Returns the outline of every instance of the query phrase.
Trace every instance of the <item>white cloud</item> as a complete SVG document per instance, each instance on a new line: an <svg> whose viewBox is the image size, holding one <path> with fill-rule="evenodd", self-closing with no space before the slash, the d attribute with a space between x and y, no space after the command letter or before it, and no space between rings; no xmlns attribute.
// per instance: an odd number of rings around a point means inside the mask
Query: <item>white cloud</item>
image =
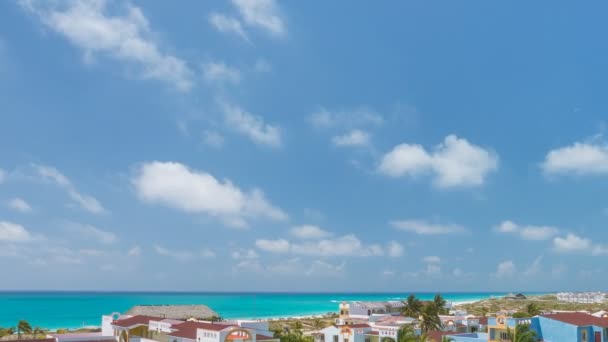
<svg viewBox="0 0 608 342"><path fill-rule="evenodd" d="M516 272L516 267L513 261L512 260L508 260L502 262L498 264L497 269L495 275L498 278L503 278L512 277Z"/></svg>
<svg viewBox="0 0 608 342"><path fill-rule="evenodd" d="M40 177L55 184L65 190L70 198L75 202L83 209L92 213L97 214L105 212L105 210L98 200L91 196L78 192L77 190L70 180L56 169L48 166L38 165L34 165L34 168Z"/></svg>
<svg viewBox="0 0 608 342"><path fill-rule="evenodd" d="M454 234L458 234L467 232L467 229L459 225L453 224L435 224L431 223L421 220L399 220L395 221L391 221L391 225L396 228L396 229L421 235L433 235Z"/></svg>
<svg viewBox="0 0 608 342"><path fill-rule="evenodd" d="M241 22L237 19L232 17L217 13L212 13L208 18L211 25L218 31L222 33L230 33L235 34L246 41L250 41L245 31L242 26Z"/></svg>
<svg viewBox="0 0 608 342"><path fill-rule="evenodd" d="M572 252L590 250L593 243L589 239L580 237L574 234L570 233L565 237L555 237L553 240L553 244L556 251L561 252Z"/></svg>
<svg viewBox="0 0 608 342"><path fill-rule="evenodd" d="M320 260L315 260L304 274L311 276L313 275L317 276L324 275L331 276L335 276L339 275L344 272L345 266L346 265L344 262L339 264L333 264L326 261Z"/></svg>
<svg viewBox="0 0 608 342"><path fill-rule="evenodd" d="M543 257L542 255L538 257L532 262L532 264L522 273L526 276L530 276L535 275L541 272L541 264Z"/></svg>
<svg viewBox="0 0 608 342"><path fill-rule="evenodd" d="M387 277L394 277L396 274L397 273L393 270L383 270L381 273L382 276Z"/></svg>
<svg viewBox="0 0 608 342"><path fill-rule="evenodd" d="M155 245L154 250L157 254L161 256L165 256L176 260L177 261L183 262L192 260L195 256L189 251L181 250L176 250L168 249L164 247L159 245Z"/></svg>
<svg viewBox="0 0 608 342"><path fill-rule="evenodd" d="M331 233L324 230L317 226L313 225L303 225L299 226L295 226L290 229L290 234L300 239L320 239L328 237L332 235Z"/></svg>
<svg viewBox="0 0 608 342"><path fill-rule="evenodd" d="M433 151L428 152L421 145L402 144L395 146L391 151L384 155L378 167L378 172L392 177L411 176L426 174L432 174L434 184L441 188L465 186L479 186L483 184L488 174L498 168L498 158L493 152L472 144L466 140L453 135L448 135L442 144L438 145Z"/></svg>
<svg viewBox="0 0 608 342"><path fill-rule="evenodd" d="M267 251L273 253L284 253L288 252L290 248L290 244L287 240L283 239L271 240L260 239L255 241L256 247L262 250Z"/></svg>
<svg viewBox="0 0 608 342"><path fill-rule="evenodd" d="M427 256L423 258L423 261L426 263L439 263L441 262L441 258L438 256Z"/></svg>
<svg viewBox="0 0 608 342"><path fill-rule="evenodd" d="M67 229L74 233L78 234L84 238L91 239L104 244L111 244L117 241L118 239L114 233L97 228L91 225L70 223L67 227Z"/></svg>
<svg viewBox="0 0 608 342"><path fill-rule="evenodd" d="M309 242L293 243L291 247L291 251L296 254L314 256L379 256L383 254L382 248L378 245L373 245L365 246L354 234L350 234L332 239L325 239L313 242Z"/></svg>
<svg viewBox="0 0 608 342"><path fill-rule="evenodd" d="M0 169L0 184L1 184L5 181L6 177L6 172L2 169Z"/></svg>
<svg viewBox="0 0 608 342"><path fill-rule="evenodd" d="M205 259L212 259L216 258L216 253L212 250L207 248L203 248L200 252L200 256Z"/></svg>
<svg viewBox="0 0 608 342"><path fill-rule="evenodd" d="M141 247L137 246L135 246L128 250L127 255L130 257L134 257L139 256L142 254L142 250Z"/></svg>
<svg viewBox="0 0 608 342"><path fill-rule="evenodd" d="M608 174L608 148L605 144L585 143L577 142L572 145L555 149L548 152L542 165L543 171L547 174L570 174L579 175Z"/></svg>
<svg viewBox="0 0 608 342"><path fill-rule="evenodd" d="M117 60L127 62L141 69L141 77L147 79L153 79L167 82L179 90L188 91L193 86L191 72L185 61L170 54L161 52L159 47L153 38L154 34L147 19L142 12L140 8L128 3L124 5L124 13L120 15L111 15L106 12L106 0L95 0L62 2L27 0L21 0L22 7L37 15L44 24L67 39L74 45L82 49L86 59L91 60L95 54L102 54Z"/></svg>
<svg viewBox="0 0 608 342"><path fill-rule="evenodd" d="M316 241L309 241L290 242L284 239L267 240L263 239L258 239L255 244L258 249L273 253L291 253L297 255L324 257L348 256L357 257L363 257L380 256L385 255L385 249L379 244L364 245L353 233L332 239L323 239ZM389 256L394 257L402 256L403 251L403 247L394 241L388 243L386 248Z"/></svg>
<svg viewBox="0 0 608 342"><path fill-rule="evenodd" d="M395 258L400 257L404 254L404 250L403 246L399 243L395 241L390 241L387 246L388 255L391 257Z"/></svg>
<svg viewBox="0 0 608 342"><path fill-rule="evenodd" d="M495 228L496 232L510 234L515 234L519 235L521 239L528 240L546 240L550 239L559 233L559 228L548 226L520 225L508 220L503 222Z"/></svg>
<svg viewBox="0 0 608 342"><path fill-rule="evenodd" d="M203 142L207 145L212 147L219 148L223 146L224 142L224 137L219 133L214 131L210 131L208 130L204 132L203 133Z"/></svg>
<svg viewBox="0 0 608 342"><path fill-rule="evenodd" d="M231 257L236 260L248 260L255 259L259 258L259 255L252 249L248 249L246 250L238 250L234 251L231 253Z"/></svg>
<svg viewBox="0 0 608 342"><path fill-rule="evenodd" d="M608 246L599 244L594 244L591 239L585 238L572 233L568 233L565 237L555 237L553 240L553 247L556 252L561 253L584 253L596 256L608 255Z"/></svg>
<svg viewBox="0 0 608 342"><path fill-rule="evenodd" d="M14 198L8 202L8 207L16 211L22 212L23 213L27 213L32 211L32 209L30 205L24 200L20 198Z"/></svg>
<svg viewBox="0 0 608 342"><path fill-rule="evenodd" d="M425 271L426 275L431 276L437 276L441 274L441 268L440 266L436 264L428 263Z"/></svg>
<svg viewBox="0 0 608 342"><path fill-rule="evenodd" d="M0 241L7 242L24 242L32 240L32 235L21 225L5 221L0 221Z"/></svg>
<svg viewBox="0 0 608 342"><path fill-rule="evenodd" d="M367 126L381 126L384 122L384 118L375 112L365 107L361 107L357 108L344 110L329 110L325 108L321 108L308 117L309 122L315 127L320 128L348 128L352 129L356 127Z"/></svg>
<svg viewBox="0 0 608 342"><path fill-rule="evenodd" d="M244 192L228 180L221 181L206 172L193 170L182 164L173 162L159 162L155 161L141 165L132 181L139 198L147 202L158 203L190 213L202 213L219 218L222 222L235 226L246 226L248 219L264 218L279 221L287 220L287 215L280 209L269 203L260 189L254 189L249 192Z"/></svg>
<svg viewBox="0 0 608 342"><path fill-rule="evenodd" d="M256 62L253 69L257 72L259 73L263 73L272 71L272 66L269 62L264 59L259 58Z"/></svg>
<svg viewBox="0 0 608 342"><path fill-rule="evenodd" d="M210 83L229 83L236 84L240 83L241 77L239 70L235 68L229 66L222 62L210 62L208 63L204 63L202 67L203 69L203 76L206 81Z"/></svg>
<svg viewBox="0 0 608 342"><path fill-rule="evenodd" d="M225 104L223 107L225 122L231 129L244 135L257 144L277 147L281 145L281 132L278 126L265 123L261 117L253 115L236 106Z"/></svg>
<svg viewBox="0 0 608 342"><path fill-rule="evenodd" d="M343 135L333 137L332 141L335 146L343 147L364 146L369 145L370 141L370 134L364 131L357 129L355 129Z"/></svg>
<svg viewBox="0 0 608 342"><path fill-rule="evenodd" d="M275 36L285 36L287 33L283 19L280 14L277 6L274 0L232 0L233 3L237 8L245 23L250 26L261 28Z"/></svg>

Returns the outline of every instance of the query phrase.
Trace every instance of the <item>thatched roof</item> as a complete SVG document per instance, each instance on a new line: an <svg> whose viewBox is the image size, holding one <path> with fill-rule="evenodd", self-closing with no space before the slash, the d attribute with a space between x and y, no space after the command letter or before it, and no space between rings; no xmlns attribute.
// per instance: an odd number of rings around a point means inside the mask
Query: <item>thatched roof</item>
<svg viewBox="0 0 608 342"><path fill-rule="evenodd" d="M128 315L142 315L184 320L192 318L205 319L215 316L219 316L215 311L204 305L139 305L133 307L125 313Z"/></svg>

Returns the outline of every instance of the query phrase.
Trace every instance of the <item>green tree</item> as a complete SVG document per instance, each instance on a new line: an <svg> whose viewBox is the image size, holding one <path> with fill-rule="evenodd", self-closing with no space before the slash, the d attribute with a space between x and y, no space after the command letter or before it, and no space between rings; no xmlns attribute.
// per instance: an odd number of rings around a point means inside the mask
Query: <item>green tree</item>
<svg viewBox="0 0 608 342"><path fill-rule="evenodd" d="M537 304L533 303L530 303L526 305L525 309L527 313L529 316L530 317L536 316L541 314L541 311Z"/></svg>
<svg viewBox="0 0 608 342"><path fill-rule="evenodd" d="M36 339L38 335L44 335L45 333L45 331L40 327L37 326L32 330L33 338Z"/></svg>
<svg viewBox="0 0 608 342"><path fill-rule="evenodd" d="M536 342L537 338L536 337L536 333L532 330L528 324L518 324L514 332L512 329L508 328L507 332L509 341L514 342Z"/></svg>
<svg viewBox="0 0 608 342"><path fill-rule="evenodd" d="M528 313L527 312L523 312L519 311L512 314L513 319L514 318L526 318L530 317Z"/></svg>
<svg viewBox="0 0 608 342"><path fill-rule="evenodd" d="M313 326L315 330L320 330L324 328L325 326L325 322L322 320L318 318L315 318L313 322Z"/></svg>
<svg viewBox="0 0 608 342"><path fill-rule="evenodd" d="M420 318L420 326L421 330L425 333L430 331L441 330L442 326L442 323L439 317L438 311L434 303L429 303L423 307L422 312Z"/></svg>
<svg viewBox="0 0 608 342"><path fill-rule="evenodd" d="M207 320L213 323L215 322L219 322L223 321L223 318L221 316L217 315L212 315L214 316L209 317Z"/></svg>
<svg viewBox="0 0 608 342"><path fill-rule="evenodd" d="M14 333L14 329L12 327L6 328L4 328L0 327L0 338L11 335Z"/></svg>
<svg viewBox="0 0 608 342"><path fill-rule="evenodd" d="M32 328L30 324L30 323L25 320L21 320L18 322L17 329L18 339L22 339L21 338L22 333L26 334L30 334L32 332Z"/></svg>
<svg viewBox="0 0 608 342"><path fill-rule="evenodd" d="M438 314L444 315L449 313L448 309L447 308L447 301L443 298L441 294L436 294L433 300L432 304L434 304L437 310Z"/></svg>
<svg viewBox="0 0 608 342"><path fill-rule="evenodd" d="M481 308L481 313L482 317L486 317L488 313L488 308L484 306L484 307Z"/></svg>
<svg viewBox="0 0 608 342"><path fill-rule="evenodd" d="M403 303L404 303L404 305L401 311L404 316L415 318L418 319L422 312L423 305L421 301L417 299L415 295L411 294L407 298Z"/></svg>
<svg viewBox="0 0 608 342"><path fill-rule="evenodd" d="M398 330L397 337L397 342L418 342L419 338L416 334L414 328L410 325L405 325Z"/></svg>

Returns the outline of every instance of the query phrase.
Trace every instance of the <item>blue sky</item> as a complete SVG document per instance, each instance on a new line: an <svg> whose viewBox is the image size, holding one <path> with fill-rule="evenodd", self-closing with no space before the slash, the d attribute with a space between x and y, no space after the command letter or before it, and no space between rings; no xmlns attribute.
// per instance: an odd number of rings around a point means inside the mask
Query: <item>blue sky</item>
<svg viewBox="0 0 608 342"><path fill-rule="evenodd" d="M331 291L426 291L595 290L608 280L605 263L608 252L608 203L604 195L608 189L607 101L602 91L608 74L605 15L608 6L601 2L570 4L558 2L388 2L377 4L350 1L314 2L258 0L188 1L176 6L162 1L22 1L0 3L0 267L12 273L0 282L0 289Z"/></svg>

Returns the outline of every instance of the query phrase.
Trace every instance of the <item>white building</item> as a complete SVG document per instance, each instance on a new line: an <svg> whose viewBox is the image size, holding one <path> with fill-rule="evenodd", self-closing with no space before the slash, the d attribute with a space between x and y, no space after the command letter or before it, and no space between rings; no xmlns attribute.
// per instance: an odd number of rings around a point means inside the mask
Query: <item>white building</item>
<svg viewBox="0 0 608 342"><path fill-rule="evenodd" d="M572 292L563 292L556 295L558 300L561 301L573 303L582 303L587 304L600 303L604 303L606 300L606 295L601 292L584 292L580 293Z"/></svg>

